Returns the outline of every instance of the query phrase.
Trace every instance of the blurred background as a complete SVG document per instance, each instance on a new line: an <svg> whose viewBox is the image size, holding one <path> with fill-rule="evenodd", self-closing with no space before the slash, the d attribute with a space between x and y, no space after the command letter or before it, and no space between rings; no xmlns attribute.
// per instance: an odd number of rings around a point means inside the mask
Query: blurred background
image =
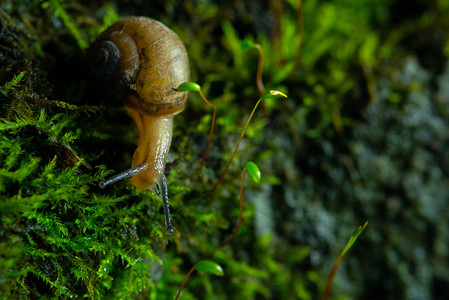
<svg viewBox="0 0 449 300"><path fill-rule="evenodd" d="M174 137L168 161L169 190L176 233L173 237L159 236L136 227L140 238L147 237L155 252L147 257L137 256L150 267L138 286L126 295L115 291L126 283L136 284L123 255L111 255L111 269L102 277L77 278L75 258L66 263L59 255L58 261L67 272L66 295L53 274L57 269L55 261L45 266L25 251L6 255L20 271L6 265L0 271L0 291L7 297L64 297L172 299L192 264L203 258L232 232L239 216L238 197L243 164L250 160L259 165L263 181L258 185L245 180L243 224L240 233L230 244L212 258L224 268L225 276L218 277L205 273L194 273L184 289L181 299L318 299L321 294L332 266L354 230L368 220L368 226L344 259L335 278L332 299L447 299L449 295L449 159L447 153L449 146L449 1L356 0L176 1L14 1L4 0L0 6L0 61L2 86L25 69L27 106L22 102L24 95L17 92L2 96L1 117L7 119L43 104L49 114L63 112L72 118L65 124L80 136L67 144L92 166L103 165L114 171L129 169L137 135L134 126L121 110L98 98L98 91L87 79L84 58L89 45L102 30L122 17L134 15L147 16L161 21L176 32L185 45L190 59L191 80L200 84L205 95L217 108L217 123L211 149L199 181L195 181L197 168L207 141L212 111L191 91L185 111L175 117ZM256 82L259 54L255 48L244 49L249 42L260 44L264 54L262 79L265 88L279 90L288 95L287 99L267 99L256 113L227 176L215 193L208 194L231 155L244 124L260 95ZM25 233L37 230L34 226L41 224L43 234L51 235L41 223L21 220L21 231L12 226L22 212L3 212L1 234L1 249L10 249L12 233L22 241L20 248L32 243ZM83 203L111 194L135 203L141 194L124 185L101 193L92 182ZM80 107L102 105L102 113L75 114L69 106L41 101L56 100ZM104 259L97 248L86 265L86 273L97 273ZM5 200L26 189L1 180ZM35 156L50 160L52 156L38 143L30 147ZM54 209L59 198L48 198L54 213L62 219L64 209ZM36 132L28 128L14 135L17 142ZM155 208L150 215L161 220L160 209ZM120 238L112 234L103 239ZM73 255L85 262L82 254ZM40 271L25 271L30 266ZM93 175L97 170L82 173ZM13 138L7 131L3 136Z"/></svg>

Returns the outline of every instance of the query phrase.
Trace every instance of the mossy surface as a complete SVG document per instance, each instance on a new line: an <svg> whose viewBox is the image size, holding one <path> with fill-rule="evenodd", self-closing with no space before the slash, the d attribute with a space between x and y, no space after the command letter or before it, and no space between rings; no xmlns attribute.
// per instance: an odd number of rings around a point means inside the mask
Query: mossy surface
<svg viewBox="0 0 449 300"><path fill-rule="evenodd" d="M266 3L238 1L115 1L99 3L55 0L45 1L3 1L0 8L0 298L173 299L188 269L229 236L237 221L241 172L246 161L256 161L263 175L259 187L247 180L244 189L244 223L235 241L211 258L224 268L223 278L200 272L194 274L183 290L182 299L318 299L334 260L355 228L369 220L368 227L344 259L335 279L333 294L339 299L444 299L448 297L449 271L448 177L449 79L449 7L444 0L428 3L420 1L364 0L304 1L300 11L297 1L270 1ZM122 183L101 191L98 181L130 167L138 132L119 103L111 103L88 81L83 60L88 46L107 25L127 15L143 15L158 19L174 30L185 43L191 62L192 81L198 82L209 100L217 106L217 127L204 169L197 170L207 141L212 112L195 93L190 93L186 111L175 116L174 138L167 165L168 184L175 235L166 236L161 202L152 191L141 191ZM258 51L241 47L245 40L260 43L265 54L263 79L266 88L281 90L289 96L288 100L266 101L251 123L226 178L213 194L209 191L221 174L252 108L260 96L256 84Z"/></svg>

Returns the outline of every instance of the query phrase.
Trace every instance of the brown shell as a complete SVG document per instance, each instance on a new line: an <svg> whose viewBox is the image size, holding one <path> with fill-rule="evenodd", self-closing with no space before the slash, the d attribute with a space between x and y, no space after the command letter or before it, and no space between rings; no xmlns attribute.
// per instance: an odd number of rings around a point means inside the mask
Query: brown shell
<svg viewBox="0 0 449 300"><path fill-rule="evenodd" d="M187 92L178 92L174 91L180 84L189 80L189 64L186 50L181 40L173 31L158 21L145 17L129 17L121 20L112 25L97 38L95 44L108 40L112 40L120 50L131 48L120 54L120 62L114 75L115 79L108 82L111 90L117 89L117 85L124 85L125 93L123 90L117 91L118 96L123 97L124 104L128 107L135 108L142 113L152 116L159 116L175 114L180 112L184 109L187 98ZM134 47L137 51L140 63L136 72L135 53ZM126 35L131 38L118 39ZM130 39L134 42L135 46L130 43Z"/></svg>

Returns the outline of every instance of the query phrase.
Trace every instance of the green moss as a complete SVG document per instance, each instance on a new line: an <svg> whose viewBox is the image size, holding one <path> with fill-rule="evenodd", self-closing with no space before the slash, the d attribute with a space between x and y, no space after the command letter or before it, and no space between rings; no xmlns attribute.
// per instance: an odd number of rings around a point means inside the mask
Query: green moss
<svg viewBox="0 0 449 300"><path fill-rule="evenodd" d="M15 122L4 121L0 156L2 163L0 174L3 198L0 203L2 218L2 236L8 237L1 246L14 245L13 251L5 251L6 256L2 258L2 275L7 282L5 295L27 295L55 297L74 296L95 298L117 288L122 292L114 294L119 298L126 298L150 285L152 281L147 275L149 270L149 261L159 261L158 257L151 248L149 240L157 239L163 234L157 229L151 229L154 225L149 224L146 216L150 211L141 209L148 204L148 199L142 197L130 201L131 196L112 197L95 193L97 182L104 177L104 173L89 174L80 169L81 161L76 166L63 169L56 168L57 156L48 161L29 151L27 144L37 141L32 138L15 138L25 134L23 128L31 126L52 137L69 143L78 137L76 133L69 131L61 134L71 119L56 115L49 121L42 111L38 120L19 120ZM121 282L132 274L137 277L132 286Z"/></svg>

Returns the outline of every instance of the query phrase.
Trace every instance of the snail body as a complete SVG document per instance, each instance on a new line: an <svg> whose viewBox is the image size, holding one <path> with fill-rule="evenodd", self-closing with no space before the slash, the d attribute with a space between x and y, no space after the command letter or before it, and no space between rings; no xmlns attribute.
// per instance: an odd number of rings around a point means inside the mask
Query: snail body
<svg viewBox="0 0 449 300"><path fill-rule="evenodd" d="M152 189L161 196L164 208L166 224L168 235L173 232L169 211L167 185L165 175L166 158L171 144L173 123L173 116L184 109L187 98L187 92L178 92L174 90L183 82L189 81L189 64L186 50L182 42L174 32L158 21L144 17L130 17L121 20L111 26L98 36L90 48L87 57L88 71L91 78L110 100L122 102L127 108L127 113L136 123L139 133L138 145L133 157L132 168L114 176L99 184L103 188L122 179L130 178L129 183L142 190Z"/></svg>

